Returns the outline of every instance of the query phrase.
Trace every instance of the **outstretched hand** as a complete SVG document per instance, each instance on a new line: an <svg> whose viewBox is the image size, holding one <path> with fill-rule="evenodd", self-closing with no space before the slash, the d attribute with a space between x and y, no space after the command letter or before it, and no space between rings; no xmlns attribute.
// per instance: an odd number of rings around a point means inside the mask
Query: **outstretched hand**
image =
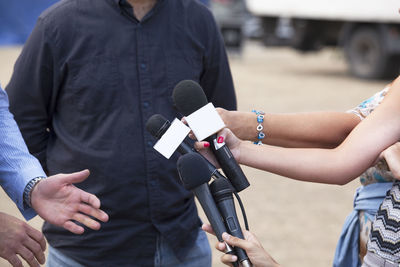
<svg viewBox="0 0 400 267"><path fill-rule="evenodd" d="M31 267L39 267L39 263L44 265L45 259L44 252L46 248L46 242L43 234L26 223L10 215L0 212L0 257L4 258L14 267L23 267L22 263L18 256L19 254Z"/></svg>
<svg viewBox="0 0 400 267"><path fill-rule="evenodd" d="M264 249L261 244L258 240L255 235L248 231L243 230L243 234L245 238L245 240L232 236L226 233L223 233L222 237L225 242L230 245L234 247L239 247L245 250L250 260L254 267L278 267L280 266ZM228 254L223 254L221 257L221 261L225 264L229 266L233 266L232 263L237 261L237 256ZM211 234L216 235L215 234L212 228L209 224L203 224L202 229L207 232ZM222 252L225 252L226 247L224 242L218 242L216 245L216 249Z"/></svg>
<svg viewBox="0 0 400 267"><path fill-rule="evenodd" d="M101 225L96 219L104 222L108 222L108 215L100 209L100 200L94 195L77 188L72 184L84 181L91 174L87 169L73 174L60 174L52 176L40 181L32 190L31 201L32 207L43 219L52 224L63 227L71 232L75 234L83 234L84 228L73 221L79 222L91 229L96 230L100 229Z"/></svg>

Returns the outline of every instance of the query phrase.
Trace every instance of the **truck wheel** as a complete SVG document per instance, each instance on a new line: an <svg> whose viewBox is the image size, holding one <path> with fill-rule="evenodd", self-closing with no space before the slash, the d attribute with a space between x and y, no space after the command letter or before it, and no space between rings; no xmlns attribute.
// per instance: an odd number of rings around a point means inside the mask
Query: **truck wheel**
<svg viewBox="0 0 400 267"><path fill-rule="evenodd" d="M351 33L348 37L344 47L345 53L350 69L351 73L358 77L370 79L391 78L395 77L399 70L400 64L399 58L390 54L386 49L383 38L377 29L372 27L360 27L351 32Z"/></svg>

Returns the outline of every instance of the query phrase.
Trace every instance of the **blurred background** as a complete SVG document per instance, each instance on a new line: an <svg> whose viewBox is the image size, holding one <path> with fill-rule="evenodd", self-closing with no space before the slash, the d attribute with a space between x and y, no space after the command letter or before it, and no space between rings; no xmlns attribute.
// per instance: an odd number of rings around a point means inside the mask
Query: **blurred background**
<svg viewBox="0 0 400 267"><path fill-rule="evenodd" d="M211 9L220 27L228 52L237 94L239 110L248 111L255 109L263 110L268 113L277 112L294 112L328 110L333 111L346 111L381 89L398 75L400 63L400 18L397 0L375 1L348 0L344 1L310 0L299 1L289 0L204 0L205 4ZM352 208L353 193L359 184L357 180L344 186L325 185L300 182L245 167L245 172L252 186L240 194L245 205L251 231L257 235L268 252L284 266L331 266L335 248L343 222ZM14 1L0 0L0 83L4 89L12 74L13 66L40 13L57 0L22 0ZM1 190L0 195L0 210L22 218L15 206ZM209 240L213 250L213 266L223 266L219 261L220 253L214 249L215 238L210 236ZM42 223L40 218L35 218L28 223L39 229ZM10 265L0 258L0 267ZM199 207L201 218L205 218Z"/></svg>

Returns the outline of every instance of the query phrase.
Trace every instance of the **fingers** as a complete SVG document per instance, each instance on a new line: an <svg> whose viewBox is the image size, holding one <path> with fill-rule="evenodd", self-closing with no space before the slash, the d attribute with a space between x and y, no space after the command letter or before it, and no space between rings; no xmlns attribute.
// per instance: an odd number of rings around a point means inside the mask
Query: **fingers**
<svg viewBox="0 0 400 267"><path fill-rule="evenodd" d="M230 235L226 233L223 233L222 236L223 240L228 243L228 244L233 246L236 247L236 246L241 248L245 250L246 250L250 249L251 245L249 242L244 240Z"/></svg>
<svg viewBox="0 0 400 267"><path fill-rule="evenodd" d="M202 230L206 232L215 236L216 235L212 228L210 224L205 223L205 224L202 225Z"/></svg>
<svg viewBox="0 0 400 267"><path fill-rule="evenodd" d="M75 213L72 219L78 222L79 222L84 225L91 229L96 230L100 229L101 226L100 223L85 215L80 213Z"/></svg>
<svg viewBox="0 0 400 267"><path fill-rule="evenodd" d="M200 141L202 142L195 142L194 147L196 150L201 151L199 150L204 150L206 148L210 146L209 142L205 141Z"/></svg>
<svg viewBox="0 0 400 267"><path fill-rule="evenodd" d="M237 261L237 256L235 255L227 254L223 254L221 257L222 264L223 262L224 264L229 266L233 266L233 264L232 263Z"/></svg>
<svg viewBox="0 0 400 267"><path fill-rule="evenodd" d="M225 253L226 251L226 246L225 242L217 242L215 246L215 248L221 252Z"/></svg>
<svg viewBox="0 0 400 267"><path fill-rule="evenodd" d="M107 222L109 218L107 214L103 211L99 209L96 209L91 206L84 204L80 204L78 208L79 212L80 212L84 214L89 215L103 222Z"/></svg>
<svg viewBox="0 0 400 267"><path fill-rule="evenodd" d="M27 234L40 245L42 251L45 251L46 249L46 241L43 234L39 231L28 225L27 230Z"/></svg>
<svg viewBox="0 0 400 267"><path fill-rule="evenodd" d="M381 160L378 164L381 169L386 169L391 171L393 177L399 180L400 176L400 166L399 162L400 156L400 143L398 142L388 148L381 153L380 158L385 160Z"/></svg>
<svg viewBox="0 0 400 267"><path fill-rule="evenodd" d="M97 209L100 208L100 200L94 195L86 192L82 190L81 193L81 201L89 204L95 208Z"/></svg>
<svg viewBox="0 0 400 267"><path fill-rule="evenodd" d="M75 234L82 234L84 232L84 228L78 225L71 221L66 221L63 225L64 228L69 231Z"/></svg>
<svg viewBox="0 0 400 267"><path fill-rule="evenodd" d="M41 244L30 238L28 238L23 244L29 251L30 252L29 257L34 256L34 259L32 259L36 262L35 257L39 263L44 264L45 260L44 250L42 249Z"/></svg>
<svg viewBox="0 0 400 267"><path fill-rule="evenodd" d="M90 171L86 169L87 170L82 170L82 171L69 174L63 174L62 181L63 182L67 184L71 184L83 182L90 174Z"/></svg>
<svg viewBox="0 0 400 267"><path fill-rule="evenodd" d="M222 138L222 141L227 140L228 137L229 139L229 136L233 135L232 131L228 128L225 128L221 130L218 134L218 140L221 140Z"/></svg>
<svg viewBox="0 0 400 267"><path fill-rule="evenodd" d="M35 257L35 256L30 250L23 246L22 245L18 251L18 254L30 265L28 266L35 267L40 267L39 263L38 262Z"/></svg>
<svg viewBox="0 0 400 267"><path fill-rule="evenodd" d="M21 261L16 254L13 254L9 256L4 256L5 259L14 267L23 267L23 265Z"/></svg>
<svg viewBox="0 0 400 267"><path fill-rule="evenodd" d="M182 117L181 121L186 125L188 125L186 118L187 117Z"/></svg>

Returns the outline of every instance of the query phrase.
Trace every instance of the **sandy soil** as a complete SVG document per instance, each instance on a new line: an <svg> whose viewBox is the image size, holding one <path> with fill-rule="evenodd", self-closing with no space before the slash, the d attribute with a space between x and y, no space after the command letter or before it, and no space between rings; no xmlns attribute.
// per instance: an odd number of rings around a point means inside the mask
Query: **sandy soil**
<svg viewBox="0 0 400 267"><path fill-rule="evenodd" d="M245 172L252 186L240 194L245 206L251 230L257 235L264 246L282 266L308 267L313 266L331 266L335 246L344 220L352 208L352 199L355 188L359 185L358 180L344 186L325 185L299 182L268 173L244 167ZM230 60L238 96L239 110L249 111L254 108L270 112L291 112L324 110L344 111L354 106L385 86L388 81L369 81L356 79L348 75L340 51L328 50L312 54L299 54L286 48L264 48L250 41L241 54L232 54ZM20 51L20 47L0 48L0 83L4 86L8 83L14 63ZM7 197L4 192L0 192L0 210L22 218L15 206ZM223 266L219 261L220 253L214 249L213 266ZM39 217L28 222L39 230L42 222ZM208 237L213 248L216 238ZM0 266L9 266L7 262L0 260ZM201 211L200 217L205 218Z"/></svg>

